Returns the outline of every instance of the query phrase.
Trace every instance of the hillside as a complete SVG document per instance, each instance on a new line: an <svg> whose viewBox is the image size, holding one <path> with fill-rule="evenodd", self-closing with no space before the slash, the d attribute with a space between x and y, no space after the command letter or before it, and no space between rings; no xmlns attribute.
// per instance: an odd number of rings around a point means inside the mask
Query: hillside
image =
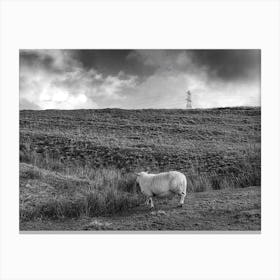
<svg viewBox="0 0 280 280"><path fill-rule="evenodd" d="M209 194L209 204L214 203L214 197L226 192L235 201L236 194L244 204L243 208L251 211L255 207L258 211L259 221L248 228L255 229L260 228L260 189L255 187L253 191L238 188L260 186L261 172L261 108L241 108L224 108L201 110L124 110L116 109L63 111L59 110L31 111L20 111L20 204L21 222L29 228L33 220L39 223L44 220L53 221L63 218L79 219L83 217L120 217L129 213L137 214L137 209L141 209L142 198L135 186L135 179L133 172L143 170L154 172L169 170L179 170L187 175L189 197L186 203L193 209L185 208L181 211L195 211L194 202L200 195ZM162 201L158 203L164 209L171 203ZM238 194L244 194L247 198L244 202ZM224 225L216 229L235 228ZM168 228L164 221L162 229ZM206 228L204 223L198 229ZM249 203L251 194L253 203ZM243 228L248 229L244 223ZM148 228L153 229L151 224Z"/></svg>
<svg viewBox="0 0 280 280"><path fill-rule="evenodd" d="M94 168L101 167L114 167L131 171L147 169L158 171L176 169L190 174L190 169L200 173L204 172L208 175L213 172L221 175L230 174L237 174L244 171L248 172L252 169L260 169L260 162L261 118L260 108L229 108L227 109L199 110L133 110L135 111L113 109L95 110L61 111L21 111L20 116L20 149L24 152L28 150L44 157L54 158L65 164L70 164L89 165ZM260 182L253 182L254 186ZM23 158L24 162L29 160Z"/></svg>
<svg viewBox="0 0 280 280"><path fill-rule="evenodd" d="M120 230L124 231L139 230L224 230L261 230L261 187L251 187L235 189L229 189L191 193L188 194L183 208L177 208L179 197L168 199L155 199L155 209L151 212L143 202L135 193L123 192L121 198L114 197L114 203L110 203L113 198L106 197L107 202L106 209L100 201L100 197L93 197L91 188L93 182L89 179L80 179L75 177L37 168L28 164L20 163L20 199L21 213L20 230Z"/></svg>

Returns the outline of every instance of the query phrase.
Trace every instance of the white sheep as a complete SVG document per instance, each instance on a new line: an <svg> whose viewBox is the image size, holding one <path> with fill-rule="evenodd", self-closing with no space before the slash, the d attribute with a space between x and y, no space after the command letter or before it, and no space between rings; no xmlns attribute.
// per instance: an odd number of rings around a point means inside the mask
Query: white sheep
<svg viewBox="0 0 280 280"><path fill-rule="evenodd" d="M154 208L154 204L152 198L153 196L160 197L160 198L165 197L176 194L180 195L180 202L179 206L183 207L185 196L186 196L187 182L185 175L177 171L171 171L157 174L148 174L147 172L143 172L137 173L137 177L136 181L140 186L141 191L147 198L147 202L151 208Z"/></svg>

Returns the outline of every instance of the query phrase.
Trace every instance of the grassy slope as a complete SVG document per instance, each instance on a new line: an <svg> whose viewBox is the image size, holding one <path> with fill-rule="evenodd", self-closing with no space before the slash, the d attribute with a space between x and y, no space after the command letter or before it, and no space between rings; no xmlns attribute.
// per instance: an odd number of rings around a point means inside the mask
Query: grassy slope
<svg viewBox="0 0 280 280"><path fill-rule="evenodd" d="M26 221L37 217L52 218L104 215L126 210L139 204L140 200L136 198L137 194L133 188L133 178L130 172L146 169L153 171L160 171L174 169L184 172L189 179L189 191L205 191L211 189L225 189L255 185L260 185L260 130L260 108L228 108L209 110L120 110L116 109L65 111L20 111L20 160L33 165L21 164L20 184L21 219Z"/></svg>
<svg viewBox="0 0 280 280"><path fill-rule="evenodd" d="M188 111L184 110L133 110L129 111L116 109L65 111L21 111L20 116L20 141L22 154L28 154L28 158L35 151L36 159L40 156L50 161L52 157L66 165L73 164L81 166L86 165L95 168L102 167L123 169L129 171L148 169L152 171L180 170L190 176L203 173L207 175L219 174L219 177L240 174L246 170L247 175L251 172L257 174L256 170L260 171L260 152L261 126L260 119L261 115L260 108L234 108L232 109L197 110ZM23 161L34 161L34 159L22 158ZM259 176L253 184L258 184Z"/></svg>

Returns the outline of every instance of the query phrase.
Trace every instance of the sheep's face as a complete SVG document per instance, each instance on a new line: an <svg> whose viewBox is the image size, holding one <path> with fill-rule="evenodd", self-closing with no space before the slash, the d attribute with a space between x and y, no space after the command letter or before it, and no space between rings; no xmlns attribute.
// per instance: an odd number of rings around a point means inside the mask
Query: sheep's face
<svg viewBox="0 0 280 280"><path fill-rule="evenodd" d="M140 181L140 178L149 173L145 172L141 172L136 174L137 176L136 181L139 185Z"/></svg>

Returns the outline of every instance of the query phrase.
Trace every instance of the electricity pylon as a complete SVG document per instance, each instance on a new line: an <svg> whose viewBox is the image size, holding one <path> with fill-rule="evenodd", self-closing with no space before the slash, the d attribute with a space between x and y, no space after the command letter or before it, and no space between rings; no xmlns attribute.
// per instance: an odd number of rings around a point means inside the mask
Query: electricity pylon
<svg viewBox="0 0 280 280"><path fill-rule="evenodd" d="M187 96L186 101L187 101L186 105L186 109L192 109L192 102L191 97L191 93L188 89L187 94Z"/></svg>

